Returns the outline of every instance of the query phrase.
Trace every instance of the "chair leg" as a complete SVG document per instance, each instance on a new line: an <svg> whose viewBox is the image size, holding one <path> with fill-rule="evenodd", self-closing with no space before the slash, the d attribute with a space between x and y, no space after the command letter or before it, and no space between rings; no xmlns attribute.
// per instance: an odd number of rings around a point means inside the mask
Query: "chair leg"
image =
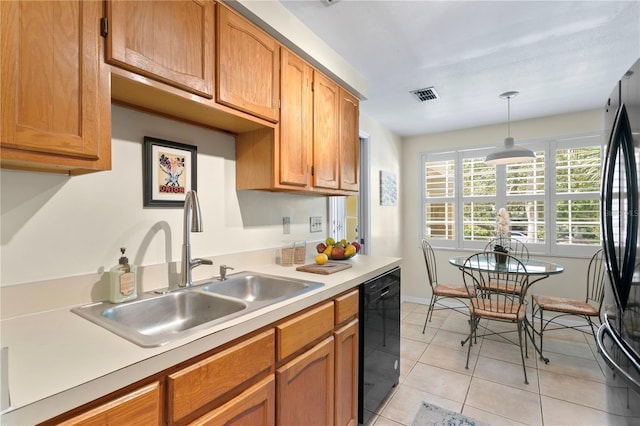
<svg viewBox="0 0 640 426"><path fill-rule="evenodd" d="M480 321L480 318L476 319L475 322L475 326L474 323L474 319L470 317L469 321L468 322L472 331L465 339L461 341L461 346L463 346L468 342L470 342L471 347L474 343L477 344L477 327Z"/></svg>
<svg viewBox="0 0 640 426"><path fill-rule="evenodd" d="M544 309L541 307L539 307L540 317L540 359L545 360L545 362L547 362L543 355L543 334L544 330L543 323L543 315Z"/></svg>
<svg viewBox="0 0 640 426"><path fill-rule="evenodd" d="M464 345L464 344L467 339L469 341L467 358L465 368L468 369L468 367L472 342L471 340L473 335L474 335L477 324L476 318L472 314L470 317L470 333L468 337L465 341L462 341L461 344Z"/></svg>
<svg viewBox="0 0 640 426"><path fill-rule="evenodd" d="M432 295L429 306L422 333L424 334L426 329L427 322L430 322L433 312L437 297L435 296L437 295L432 294Z"/></svg>
<svg viewBox="0 0 640 426"><path fill-rule="evenodd" d="M519 320L518 325L518 334L520 346L521 356L525 381L524 384L529 384L527 377L527 376L524 353L522 344L522 340L523 322ZM526 340L526 335L525 338Z"/></svg>
<svg viewBox="0 0 640 426"><path fill-rule="evenodd" d="M596 334L593 322L591 319L591 317L587 317L588 322L591 328L592 333L594 340L595 343L596 341ZM599 347L598 346L598 351L600 351Z"/></svg>

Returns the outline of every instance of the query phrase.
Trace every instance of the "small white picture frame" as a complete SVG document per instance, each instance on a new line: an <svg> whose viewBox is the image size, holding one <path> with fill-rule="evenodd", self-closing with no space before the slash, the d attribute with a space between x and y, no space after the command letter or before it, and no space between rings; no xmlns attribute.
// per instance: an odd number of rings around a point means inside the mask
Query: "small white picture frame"
<svg viewBox="0 0 640 426"><path fill-rule="evenodd" d="M398 200L397 177L396 173L380 170L380 205L385 206L396 206Z"/></svg>

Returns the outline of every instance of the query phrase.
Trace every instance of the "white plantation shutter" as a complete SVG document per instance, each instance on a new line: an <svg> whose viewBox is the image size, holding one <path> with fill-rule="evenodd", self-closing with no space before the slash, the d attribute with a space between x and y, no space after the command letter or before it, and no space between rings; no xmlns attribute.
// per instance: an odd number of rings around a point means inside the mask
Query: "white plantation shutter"
<svg viewBox="0 0 640 426"><path fill-rule="evenodd" d="M524 242L531 248L531 244L542 244L545 240L545 175L545 150L535 151L536 158L533 162L509 165L506 166L505 195L506 207L510 215L510 220L512 236ZM542 246L537 250L543 250Z"/></svg>
<svg viewBox="0 0 640 426"><path fill-rule="evenodd" d="M602 150L599 139L586 137L564 141L558 141L555 150L555 182L554 207L556 212L555 223L553 228L554 238L558 245L584 246L591 247L601 245L600 206L600 193L602 154Z"/></svg>
<svg viewBox="0 0 640 426"><path fill-rule="evenodd" d="M480 249L491 239L495 237L496 199L497 188L496 181L496 167L485 163L484 159L488 152L483 151L472 151L461 154L463 181L463 194L462 198L463 208L463 247Z"/></svg>
<svg viewBox="0 0 640 426"><path fill-rule="evenodd" d="M509 211L512 236L526 243L532 253L555 255L581 256L591 254L594 246L601 244L600 214L600 187L603 152L602 134L590 134L556 140L517 141L535 152L536 158L533 162L502 166L490 166L484 163L485 155L495 148L421 153L423 209L421 238L429 238L434 247L465 249L482 249L487 240L495 236L495 221L498 208L505 207Z"/></svg>
<svg viewBox="0 0 640 426"><path fill-rule="evenodd" d="M455 222L456 211L455 207L456 187L456 157L455 153L442 153L423 157L424 188L423 195L424 199L423 203L424 215L423 237L438 240L440 244L451 247L455 246L456 231Z"/></svg>

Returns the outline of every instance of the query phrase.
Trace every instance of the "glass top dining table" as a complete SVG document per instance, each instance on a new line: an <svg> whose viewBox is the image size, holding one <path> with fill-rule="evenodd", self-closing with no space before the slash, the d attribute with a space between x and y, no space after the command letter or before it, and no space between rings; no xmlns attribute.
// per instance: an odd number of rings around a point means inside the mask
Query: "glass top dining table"
<svg viewBox="0 0 640 426"><path fill-rule="evenodd" d="M565 268L560 264L533 259L518 259L524 266L528 275L545 276L562 273ZM470 268L492 272L506 272L519 273L517 263L509 264L509 262L503 264L499 264L490 258L475 257L473 263L467 266ZM449 259L449 263L457 267L462 268L469 256L456 256Z"/></svg>
<svg viewBox="0 0 640 426"><path fill-rule="evenodd" d="M491 272L520 274L525 273L529 275L529 286L552 275L564 272L564 267L560 264L533 259L517 259L524 265L525 270L516 262L497 263L492 256L481 256L472 258L472 261L466 267L473 269ZM545 360L541 349L537 344L534 337L536 332L532 324L525 315L525 330L541 359ZM449 259L450 264L461 269L465 266L465 262L470 256L456 256Z"/></svg>

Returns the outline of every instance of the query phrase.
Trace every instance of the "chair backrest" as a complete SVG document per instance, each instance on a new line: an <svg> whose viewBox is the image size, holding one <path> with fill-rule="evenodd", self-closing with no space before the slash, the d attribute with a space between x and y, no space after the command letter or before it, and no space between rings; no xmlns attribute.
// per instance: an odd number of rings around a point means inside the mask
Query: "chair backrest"
<svg viewBox="0 0 640 426"><path fill-rule="evenodd" d="M592 257L589 263L587 274L587 289L586 302L598 307L598 311L600 311L604 300L604 294L606 270L606 266L604 249L599 249Z"/></svg>
<svg viewBox="0 0 640 426"><path fill-rule="evenodd" d="M506 263L502 266L497 266L494 252L485 251L485 252L476 253L467 258L462 269L464 283L475 307L481 306L486 310L490 310L497 313L503 313L512 312L512 306L523 306L529 285L529 276L523 263L518 258L506 254ZM518 286L523 290L518 293L503 291L512 286Z"/></svg>
<svg viewBox="0 0 640 426"><path fill-rule="evenodd" d="M424 239L422 241L422 248L426 266L427 270L427 275L429 283L432 288L437 284L437 270L435 258L435 254L430 244Z"/></svg>
<svg viewBox="0 0 640 426"><path fill-rule="evenodd" d="M529 251L526 245L521 241L517 239L513 238L500 237L490 240L485 247L484 251L493 251L496 244L501 245L509 250L509 254L517 258L522 259L529 259Z"/></svg>

